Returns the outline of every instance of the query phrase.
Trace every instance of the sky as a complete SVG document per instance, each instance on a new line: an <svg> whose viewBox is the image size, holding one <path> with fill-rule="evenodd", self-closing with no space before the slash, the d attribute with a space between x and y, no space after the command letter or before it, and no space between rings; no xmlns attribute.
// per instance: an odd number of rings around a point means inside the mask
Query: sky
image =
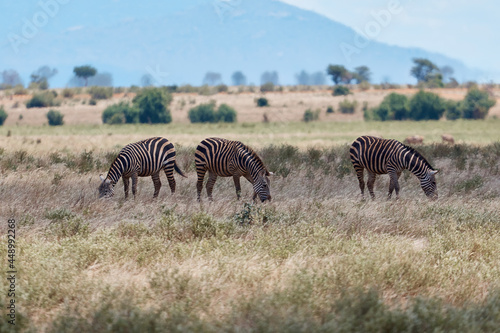
<svg viewBox="0 0 500 333"><path fill-rule="evenodd" d="M321 0L279 0L285 3L313 11L358 30L365 31L377 17L385 26L372 38L378 41L394 45L406 47L418 47L462 60L466 65L477 68L489 68L500 72L500 38L498 34L500 30L500 1L486 0L471 1L459 0L365 0L342 1ZM390 12L390 17L382 15Z"/></svg>

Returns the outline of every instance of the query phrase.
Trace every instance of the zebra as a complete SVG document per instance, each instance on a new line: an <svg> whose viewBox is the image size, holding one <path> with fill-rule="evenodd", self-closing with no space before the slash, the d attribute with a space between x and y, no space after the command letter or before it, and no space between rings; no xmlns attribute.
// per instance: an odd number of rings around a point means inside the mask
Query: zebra
<svg viewBox="0 0 500 333"><path fill-rule="evenodd" d="M240 176L244 176L252 185L254 190L253 199L254 201L258 195L261 201L271 200L269 175L273 175L266 168L260 157L248 146L238 141L233 141L225 139L212 137L205 139L197 146L195 154L195 162L197 174L197 192L198 202L200 199L205 174L208 170L209 178L206 187L207 193L209 200L213 200L212 193L214 185L218 176L223 177L233 177L236 191L238 201L241 196Z"/></svg>
<svg viewBox="0 0 500 333"><path fill-rule="evenodd" d="M129 179L132 178L132 192L135 199L138 177L142 177L151 176L155 188L153 197L157 197L161 188L160 173L163 169L167 177L172 194L175 194L176 183L173 174L174 169L182 176L187 178L185 174L178 168L176 161L176 152L172 143L165 138L159 137L154 137L126 145L119 153L111 165L106 178L101 175L100 176L102 182L99 187L99 198L113 196L114 192L114 187L121 176L123 178L125 198L128 198L129 186Z"/></svg>
<svg viewBox="0 0 500 333"><path fill-rule="evenodd" d="M373 200L375 197L373 188L377 174L389 174L390 178L390 183L388 197L390 199L394 189L399 199L399 185L398 180L401 174L402 170L407 169L419 178L421 187L426 195L433 199L437 199L438 195L435 174L439 171L434 169L424 157L414 149L396 140L390 139L383 139L371 136L361 136L354 141L350 149L350 158L356 172L363 199L365 185L363 177L365 167L368 173L368 190Z"/></svg>

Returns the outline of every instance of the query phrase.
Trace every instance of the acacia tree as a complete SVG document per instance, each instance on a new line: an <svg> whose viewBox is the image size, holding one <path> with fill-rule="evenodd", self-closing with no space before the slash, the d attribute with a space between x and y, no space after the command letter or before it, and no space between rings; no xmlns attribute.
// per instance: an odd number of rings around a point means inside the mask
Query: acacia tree
<svg viewBox="0 0 500 333"><path fill-rule="evenodd" d="M233 73L231 77L234 86L246 85L246 81L247 81L246 77L241 71L237 71Z"/></svg>
<svg viewBox="0 0 500 333"><path fill-rule="evenodd" d="M211 86L214 86L221 83L222 81L221 75L220 73L212 72L207 72L203 80L203 84L207 84Z"/></svg>
<svg viewBox="0 0 500 333"><path fill-rule="evenodd" d="M353 78L358 84L362 82L369 82L371 78L371 73L370 69L366 66L360 66L356 67L354 72L353 74Z"/></svg>
<svg viewBox="0 0 500 333"><path fill-rule="evenodd" d="M350 74L348 70L342 65L329 65L327 68L327 74L331 76L332 80L335 84L336 85L341 82L344 81L344 82L348 80L350 81Z"/></svg>
<svg viewBox="0 0 500 333"><path fill-rule="evenodd" d="M40 67L30 75L30 78L32 83L43 84L47 86L48 88L48 81L59 72L56 68L51 69L49 66L45 65Z"/></svg>
<svg viewBox="0 0 500 333"><path fill-rule="evenodd" d="M415 64L415 66L411 68L410 74L415 77L419 83L422 82L430 82L437 79L437 80L442 81L442 76L438 67L434 63L427 59L423 58L414 58L413 61Z"/></svg>
<svg viewBox="0 0 500 333"><path fill-rule="evenodd" d="M97 69L89 65L86 65L82 66L74 67L73 71L76 76L85 80L85 86L89 85L88 84L88 78L91 77L95 76L97 73Z"/></svg>

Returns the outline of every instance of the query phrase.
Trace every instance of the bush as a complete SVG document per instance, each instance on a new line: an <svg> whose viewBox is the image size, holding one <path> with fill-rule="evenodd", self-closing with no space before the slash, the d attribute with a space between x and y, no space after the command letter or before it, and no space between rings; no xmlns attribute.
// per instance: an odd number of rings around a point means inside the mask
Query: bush
<svg viewBox="0 0 500 333"><path fill-rule="evenodd" d="M13 92L14 95L27 95L28 93L28 92L24 87L23 85L19 84L14 87Z"/></svg>
<svg viewBox="0 0 500 333"><path fill-rule="evenodd" d="M237 112L231 107L226 104L221 104L218 109L215 115L218 122L224 122L233 123L237 121Z"/></svg>
<svg viewBox="0 0 500 333"><path fill-rule="evenodd" d="M260 91L264 93L267 92L271 92L275 90L275 87L273 83L272 82L268 82L263 84L260 86Z"/></svg>
<svg viewBox="0 0 500 333"><path fill-rule="evenodd" d="M370 83L367 81L362 81L362 82L358 84L358 86L361 91L365 91L370 89Z"/></svg>
<svg viewBox="0 0 500 333"><path fill-rule="evenodd" d="M93 86L91 87L90 87L88 91L92 98L93 99L97 100L102 99L108 99L112 97L113 95L113 88L111 87L107 87Z"/></svg>
<svg viewBox="0 0 500 333"><path fill-rule="evenodd" d="M7 118L8 116L8 115L5 110L3 106L0 106L0 126L2 126Z"/></svg>
<svg viewBox="0 0 500 333"><path fill-rule="evenodd" d="M350 94L350 91L348 87L343 85L337 85L336 87L335 85L333 92L333 96L337 96L348 95Z"/></svg>
<svg viewBox="0 0 500 333"><path fill-rule="evenodd" d="M26 107L28 108L39 107L43 107L58 106L58 103L54 100L55 96L53 92L43 92L45 93L35 94L28 102L27 100Z"/></svg>
<svg viewBox="0 0 500 333"><path fill-rule="evenodd" d="M326 112L327 113L334 113L334 108L332 106L328 106Z"/></svg>
<svg viewBox="0 0 500 333"><path fill-rule="evenodd" d="M404 95L399 94L395 93L390 93L392 94L387 95L379 106L371 110L364 106L364 116L366 120L375 120L379 121L396 120L403 120L408 119L409 115L409 103L408 98Z"/></svg>
<svg viewBox="0 0 500 333"><path fill-rule="evenodd" d="M139 123L139 110L126 102L120 102L120 103L109 106L103 111L102 115L102 119L103 123L108 124Z"/></svg>
<svg viewBox="0 0 500 333"><path fill-rule="evenodd" d="M319 119L319 116L320 110L318 109L314 111L310 110L312 109L307 109L304 113L303 117L303 121L306 122L314 121Z"/></svg>
<svg viewBox="0 0 500 333"><path fill-rule="evenodd" d="M89 100L89 105L95 106L96 104L97 106L97 100L96 100L92 98L92 99Z"/></svg>
<svg viewBox="0 0 500 333"><path fill-rule="evenodd" d="M74 93L72 89L66 88L62 90L62 96L65 98L72 98L74 95Z"/></svg>
<svg viewBox="0 0 500 333"><path fill-rule="evenodd" d="M357 108L357 102L356 100L350 101L347 99L345 99L339 103L339 109L341 113L346 114L353 114L355 111L356 106Z"/></svg>
<svg viewBox="0 0 500 333"><path fill-rule="evenodd" d="M460 102L455 101L451 100L449 100L445 102L445 113L446 119L451 120L455 120L461 118L462 118L462 103Z"/></svg>
<svg viewBox="0 0 500 333"><path fill-rule="evenodd" d="M201 104L189 110L188 115L191 123L204 123L227 122L236 122L237 114L235 110L231 107L225 104L221 104L217 110L215 110L215 102L211 101L210 103Z"/></svg>
<svg viewBox="0 0 500 333"><path fill-rule="evenodd" d="M268 107L269 105L268 99L263 97L261 97L255 100L256 102L257 107Z"/></svg>
<svg viewBox="0 0 500 333"><path fill-rule="evenodd" d="M191 123L215 123L215 102L211 101L213 102L201 104L189 110L188 115Z"/></svg>
<svg viewBox="0 0 500 333"><path fill-rule="evenodd" d="M473 87L468 92L463 102L463 118L468 119L482 119L486 118L490 108L496 104L496 100L490 98L487 92Z"/></svg>
<svg viewBox="0 0 500 333"><path fill-rule="evenodd" d="M409 105L410 110L409 114L409 118L413 120L439 120L443 114L445 110L445 106L443 100L436 94L430 92L426 92L421 90L411 98Z"/></svg>
<svg viewBox="0 0 500 333"><path fill-rule="evenodd" d="M53 110L49 110L49 111L46 115L46 116L48 120L48 124L51 126L59 126L64 124L63 119L64 116L58 111Z"/></svg>
<svg viewBox="0 0 500 333"><path fill-rule="evenodd" d="M228 92L228 86L224 84L221 84L216 86L216 91L220 93L221 92Z"/></svg>
<svg viewBox="0 0 500 333"><path fill-rule="evenodd" d="M140 91L133 100L133 103L139 111L139 121L142 123L170 123L172 120L171 114L168 107L172 100L171 94L160 88L145 88Z"/></svg>

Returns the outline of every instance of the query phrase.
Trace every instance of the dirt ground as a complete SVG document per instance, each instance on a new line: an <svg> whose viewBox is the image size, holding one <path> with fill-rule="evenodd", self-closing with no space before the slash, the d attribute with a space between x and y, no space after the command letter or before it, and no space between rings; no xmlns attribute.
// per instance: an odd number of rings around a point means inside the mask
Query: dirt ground
<svg viewBox="0 0 500 333"><path fill-rule="evenodd" d="M204 96L194 93L173 93L173 101L170 107L174 122L183 123L189 123L188 114L189 109L200 104L215 100L218 105L225 103L236 109L238 113L238 122L262 122L266 114L268 121L275 122L301 121L305 110L310 109L315 110L320 109L320 121L355 121L363 119L362 106L366 102L369 108L377 106L385 96L392 92L410 95L416 93L418 89L395 89L356 91L347 97L341 96L332 96L329 90L294 92L250 93L221 93L208 96ZM61 106L46 108L35 108L27 109L25 103L31 95L11 96L7 97L0 93L0 103L9 115L5 123L7 125L42 125L47 123L46 114L50 109L58 110L63 114L65 124L102 124L101 116L103 111L107 106L123 101L131 101L134 96L133 93L114 94L112 99L99 101L95 106L89 105L90 95L86 94L75 95L73 98L61 99ZM432 91L447 99L462 100L468 91L464 88L454 89L433 89ZM338 104L345 98L358 101L355 114L341 114L338 110ZM495 89L493 93L498 103L489 111L489 116L500 116L500 89ZM270 107L256 107L255 100L263 96L269 100ZM334 114L326 114L326 110L330 105L336 110Z"/></svg>

